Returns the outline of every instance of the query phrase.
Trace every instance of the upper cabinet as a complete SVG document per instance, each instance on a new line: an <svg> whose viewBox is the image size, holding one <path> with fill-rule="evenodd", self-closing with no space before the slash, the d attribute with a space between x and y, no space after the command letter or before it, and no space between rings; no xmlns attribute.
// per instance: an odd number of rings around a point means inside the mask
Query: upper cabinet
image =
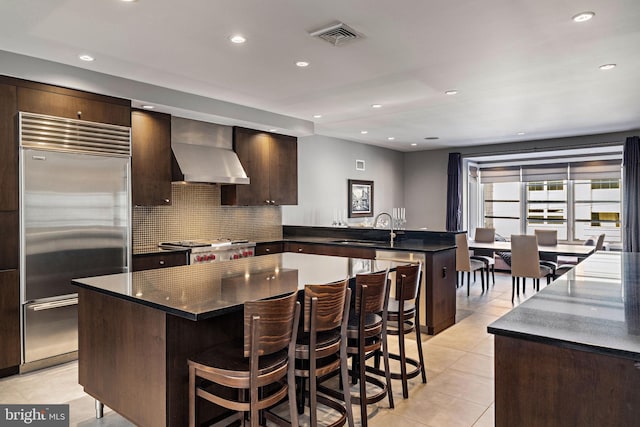
<svg viewBox="0 0 640 427"><path fill-rule="evenodd" d="M142 206L171 205L171 115L141 110L134 110L131 114L132 140L132 204Z"/></svg>
<svg viewBox="0 0 640 427"><path fill-rule="evenodd" d="M223 205L294 205L298 204L297 183L297 138L289 136L237 127L234 127L234 148L245 170L251 181L250 185L230 185L222 186L221 197Z"/></svg>
<svg viewBox="0 0 640 427"><path fill-rule="evenodd" d="M66 118L83 120L129 127L131 123L130 110L130 100L111 97L31 82L23 82L23 86L18 86L17 91L18 111L28 112Z"/></svg>

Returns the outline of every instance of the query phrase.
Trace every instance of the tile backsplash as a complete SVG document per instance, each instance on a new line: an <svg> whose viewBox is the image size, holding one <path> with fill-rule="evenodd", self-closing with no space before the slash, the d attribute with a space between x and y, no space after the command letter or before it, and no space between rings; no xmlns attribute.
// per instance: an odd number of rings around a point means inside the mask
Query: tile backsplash
<svg viewBox="0 0 640 427"><path fill-rule="evenodd" d="M133 239L133 247L154 246L163 241L203 238L246 238L250 240L278 240L282 238L282 221L281 208L277 206L258 206L254 207L238 206L220 206L220 186L207 184L172 184L172 206L134 207L132 215Z"/></svg>

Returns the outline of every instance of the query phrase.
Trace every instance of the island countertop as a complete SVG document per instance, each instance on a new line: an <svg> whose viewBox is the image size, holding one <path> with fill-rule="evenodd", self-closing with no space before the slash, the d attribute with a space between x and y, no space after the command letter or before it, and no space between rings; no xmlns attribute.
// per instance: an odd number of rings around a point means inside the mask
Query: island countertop
<svg viewBox="0 0 640 427"><path fill-rule="evenodd" d="M575 268L487 327L490 333L568 348L636 360L640 360L640 253L605 252L601 251L592 255Z"/></svg>
<svg viewBox="0 0 640 427"><path fill-rule="evenodd" d="M282 295L297 289L303 289L305 284L323 284L354 277L358 273L378 272L394 266L394 262L292 253L283 253L223 262L142 271L76 279L71 282L77 286L151 307L190 320L201 320L221 315L241 308L244 302Z"/></svg>

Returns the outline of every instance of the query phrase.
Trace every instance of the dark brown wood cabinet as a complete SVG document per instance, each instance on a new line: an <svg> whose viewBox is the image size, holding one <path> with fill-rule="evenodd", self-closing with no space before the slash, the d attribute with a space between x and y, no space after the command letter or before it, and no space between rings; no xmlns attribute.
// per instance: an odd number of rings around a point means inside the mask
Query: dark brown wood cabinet
<svg viewBox="0 0 640 427"><path fill-rule="evenodd" d="M188 264L187 257L187 253L183 251L177 251L175 252L143 254L139 254L133 255L132 263L133 271L137 271L186 265Z"/></svg>
<svg viewBox="0 0 640 427"><path fill-rule="evenodd" d="M18 209L18 145L16 133L16 123L17 103L16 86L5 84L0 84L0 181L1 185L0 198L0 211L9 211Z"/></svg>
<svg viewBox="0 0 640 427"><path fill-rule="evenodd" d="M261 243L257 243L254 252L256 256L266 255L279 253L283 253L283 242L265 242Z"/></svg>
<svg viewBox="0 0 640 427"><path fill-rule="evenodd" d="M376 250L372 248L348 246L341 246L310 243L284 242L284 252L305 253L310 254L334 256L368 259L375 259Z"/></svg>
<svg viewBox="0 0 640 427"><path fill-rule="evenodd" d="M250 185L228 185L222 187L221 195L222 205L248 205L252 206L269 205L294 205L298 204L297 187L297 138L289 136L237 127L234 127L234 148L245 170L251 181Z"/></svg>
<svg viewBox="0 0 640 427"><path fill-rule="evenodd" d="M20 314L19 279L18 270L14 269L8 270L0 270L0 377L17 373L20 362L21 355L20 344Z"/></svg>
<svg viewBox="0 0 640 427"><path fill-rule="evenodd" d="M171 116L167 114L138 110L134 110L131 114L132 164L132 204L142 206L171 205Z"/></svg>
<svg viewBox="0 0 640 427"><path fill-rule="evenodd" d="M96 122L130 127L131 123L130 101L128 100L47 85L30 82L22 82L17 91L18 111L22 111L73 119L79 119Z"/></svg>

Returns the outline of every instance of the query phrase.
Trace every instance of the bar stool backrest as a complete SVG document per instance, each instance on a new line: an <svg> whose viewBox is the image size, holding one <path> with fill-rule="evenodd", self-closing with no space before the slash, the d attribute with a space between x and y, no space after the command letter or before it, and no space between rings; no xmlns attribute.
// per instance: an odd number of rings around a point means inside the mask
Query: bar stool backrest
<svg viewBox="0 0 640 427"><path fill-rule="evenodd" d="M342 323L345 302L348 286L348 279L336 283L317 285L306 285L304 292L304 331L309 332L311 328L311 321L312 315L311 310L313 298L317 298L317 311L315 314L315 329L319 332L332 330L338 328Z"/></svg>
<svg viewBox="0 0 640 427"><path fill-rule="evenodd" d="M399 301L402 300L404 301L417 299L419 292L421 281L421 263L416 264L402 265L396 268L396 286L394 298Z"/></svg>
<svg viewBox="0 0 640 427"><path fill-rule="evenodd" d="M356 287L355 314L361 315L361 306L365 314L378 313L384 311L388 297L388 268L385 272L368 274L360 274L356 275ZM362 301L363 290L362 286L368 286L365 293L364 301Z"/></svg>
<svg viewBox="0 0 640 427"><path fill-rule="evenodd" d="M273 299L245 302L244 307L244 356L249 357L252 353L252 329L255 328L256 338L254 342L258 345L257 354L260 356L271 354L286 348L289 344L292 338L296 310L297 296L297 291L289 295L284 297ZM259 320L256 322L252 321L255 319Z"/></svg>

